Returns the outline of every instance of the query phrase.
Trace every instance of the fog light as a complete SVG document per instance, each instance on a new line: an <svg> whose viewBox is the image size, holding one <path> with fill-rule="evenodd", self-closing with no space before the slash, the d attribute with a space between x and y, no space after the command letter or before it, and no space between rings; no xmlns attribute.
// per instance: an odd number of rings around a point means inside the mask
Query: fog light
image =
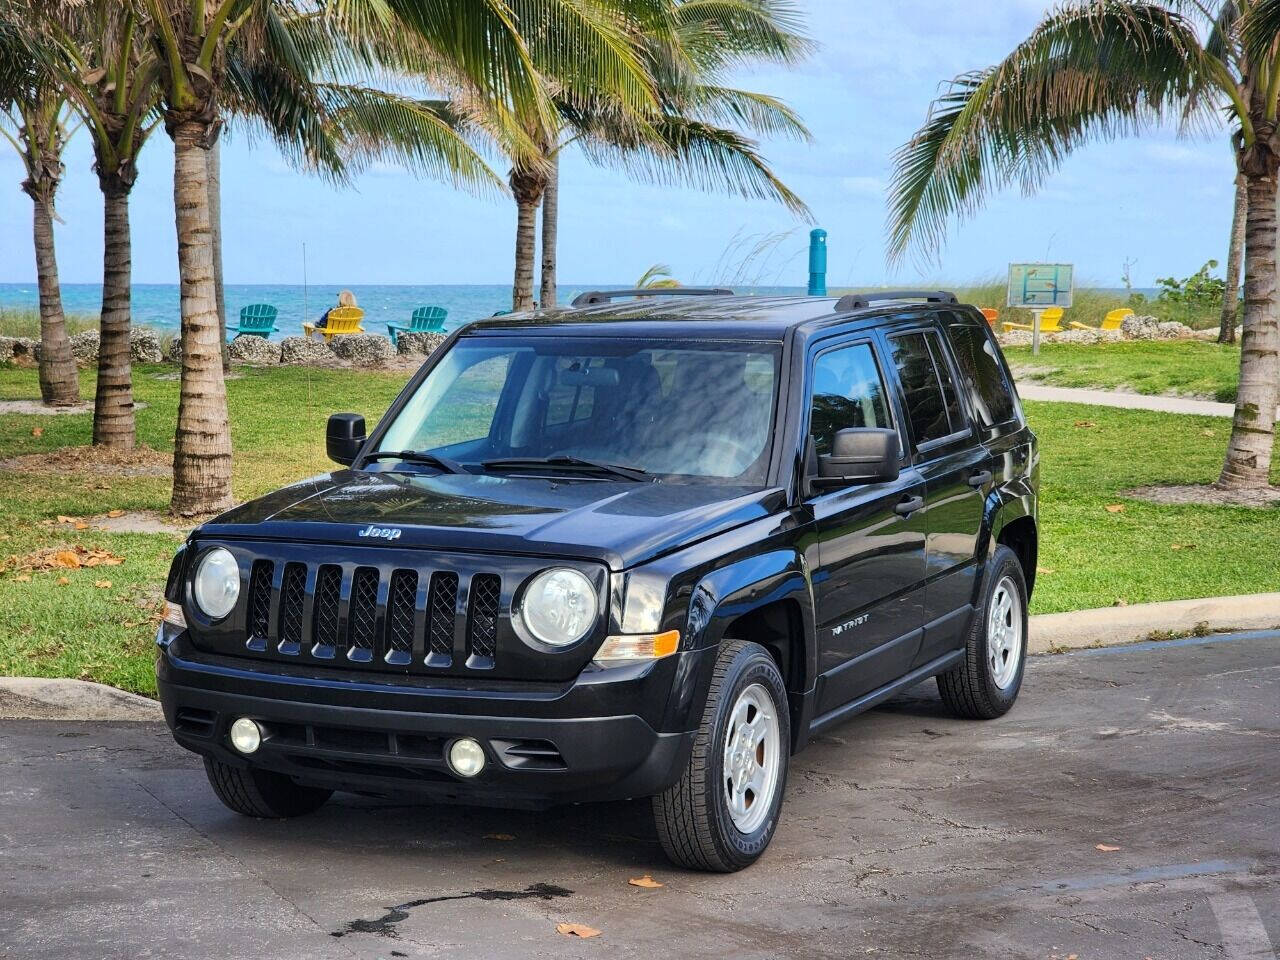
<svg viewBox="0 0 1280 960"><path fill-rule="evenodd" d="M473 738L461 738L454 741L451 745L448 752L448 762L452 771L462 777L473 777L480 773L485 765L486 759L483 749L479 743Z"/></svg>
<svg viewBox="0 0 1280 960"><path fill-rule="evenodd" d="M261 728L256 722L248 718L242 717L234 721L230 729L230 737L233 747L239 752L246 755L252 754L258 750L261 744L262 736Z"/></svg>

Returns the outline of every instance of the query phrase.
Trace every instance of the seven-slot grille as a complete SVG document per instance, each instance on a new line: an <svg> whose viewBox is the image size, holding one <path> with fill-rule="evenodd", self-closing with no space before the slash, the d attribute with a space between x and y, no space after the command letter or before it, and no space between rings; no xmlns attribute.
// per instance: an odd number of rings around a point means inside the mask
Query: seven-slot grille
<svg viewBox="0 0 1280 960"><path fill-rule="evenodd" d="M500 576L490 573L459 574L451 571L437 571L421 575L413 569L381 570L374 566L309 565L299 562L284 562L279 577L277 605L273 608L277 561L258 559L252 563L246 609L246 648L265 652L273 643L278 652L305 660L374 665L408 666L416 662L428 667L447 668L454 664L459 626L459 593L465 589L464 660L469 669L486 669L495 666L502 586Z"/></svg>

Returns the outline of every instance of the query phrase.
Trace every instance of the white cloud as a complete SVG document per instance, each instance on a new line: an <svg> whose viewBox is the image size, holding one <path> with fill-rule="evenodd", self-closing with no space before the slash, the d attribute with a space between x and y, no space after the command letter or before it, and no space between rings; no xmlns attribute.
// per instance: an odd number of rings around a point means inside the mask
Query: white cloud
<svg viewBox="0 0 1280 960"><path fill-rule="evenodd" d="M871 176L847 176L841 178L841 185L847 193L860 196L870 196L879 197L883 196L887 186L883 179Z"/></svg>

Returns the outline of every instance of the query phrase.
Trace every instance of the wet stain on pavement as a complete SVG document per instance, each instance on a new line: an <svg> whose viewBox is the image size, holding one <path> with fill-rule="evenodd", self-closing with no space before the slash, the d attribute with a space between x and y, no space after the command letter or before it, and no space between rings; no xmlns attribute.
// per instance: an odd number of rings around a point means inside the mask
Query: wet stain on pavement
<svg viewBox="0 0 1280 960"><path fill-rule="evenodd" d="M475 899L486 901L507 901L531 899L549 900L571 896L573 891L553 884L537 883L518 891L486 889L457 894L419 899L388 908L384 915L374 920L358 919L348 922L342 929L331 932L330 936L338 938L354 933L365 933L394 938L398 937L396 925L409 917L409 910L439 902Z"/></svg>

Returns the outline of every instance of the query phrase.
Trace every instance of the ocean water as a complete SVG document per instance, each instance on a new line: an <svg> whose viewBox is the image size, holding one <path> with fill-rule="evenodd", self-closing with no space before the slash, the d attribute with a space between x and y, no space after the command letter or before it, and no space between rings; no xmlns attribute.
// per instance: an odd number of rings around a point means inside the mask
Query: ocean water
<svg viewBox="0 0 1280 960"><path fill-rule="evenodd" d="M368 332L385 334L387 322L407 323L415 307L437 305L447 309L446 331L464 323L493 315L496 311L510 309L511 289L509 284L483 285L374 285L350 287L360 307L365 310L364 327ZM304 320L313 321L336 302L341 286L314 283L305 289L300 285L265 285L227 284L225 291L228 321L233 324L241 308L253 303L270 303L279 309L276 338L301 334ZM178 284L135 284L132 291L133 323L177 333L181 313ZM65 312L96 317L102 305L100 284L63 284L61 293ZM0 284L0 308L37 309L39 292L35 284ZM625 284L560 285L558 298L563 305L585 290L626 286ZM738 288L739 293L768 294L804 294L804 287Z"/></svg>

